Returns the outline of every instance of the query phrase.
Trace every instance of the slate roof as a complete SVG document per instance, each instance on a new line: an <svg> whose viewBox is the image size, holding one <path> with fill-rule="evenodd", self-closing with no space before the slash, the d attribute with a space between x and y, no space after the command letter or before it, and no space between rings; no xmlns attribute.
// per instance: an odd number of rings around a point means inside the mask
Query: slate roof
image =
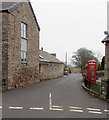
<svg viewBox="0 0 109 120"><path fill-rule="evenodd" d="M25 2L2 2L2 6L1 7L3 8L0 8L0 12L10 12L16 9L24 3Z"/></svg>
<svg viewBox="0 0 109 120"><path fill-rule="evenodd" d="M2 10L6 9L10 9L15 6L15 5L19 3L20 2L2 2Z"/></svg>
<svg viewBox="0 0 109 120"><path fill-rule="evenodd" d="M16 9L23 4L25 3L23 2L2 2L2 8L0 8L0 12L11 12ZM32 3L28 2L30 6L32 12L35 19L36 23L37 26L39 31L40 31L40 27L38 23L35 15L31 4ZM30 0L28 0L28 1L29 1Z"/></svg>
<svg viewBox="0 0 109 120"><path fill-rule="evenodd" d="M107 36L103 39L102 43L107 42L109 42L109 35Z"/></svg>
<svg viewBox="0 0 109 120"><path fill-rule="evenodd" d="M40 54L39 57L41 63L59 63L64 64L64 63L52 55L44 51L40 50L39 53Z"/></svg>

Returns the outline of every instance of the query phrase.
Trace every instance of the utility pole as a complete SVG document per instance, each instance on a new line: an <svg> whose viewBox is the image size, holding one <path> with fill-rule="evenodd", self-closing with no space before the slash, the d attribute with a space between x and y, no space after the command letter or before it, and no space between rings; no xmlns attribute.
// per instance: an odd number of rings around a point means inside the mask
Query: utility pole
<svg viewBox="0 0 109 120"><path fill-rule="evenodd" d="M67 66L67 53L66 51L65 58L65 63Z"/></svg>

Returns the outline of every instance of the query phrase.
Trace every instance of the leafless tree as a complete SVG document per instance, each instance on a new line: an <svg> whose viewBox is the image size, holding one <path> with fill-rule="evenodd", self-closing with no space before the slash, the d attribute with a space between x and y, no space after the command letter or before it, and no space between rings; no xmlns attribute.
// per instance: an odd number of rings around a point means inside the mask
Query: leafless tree
<svg viewBox="0 0 109 120"><path fill-rule="evenodd" d="M73 54L71 59L72 63L76 65L76 66L81 68L81 70L84 70L86 67L89 60L94 60L98 61L98 60L95 56L94 52L92 52L92 51L85 48L81 48L79 49L75 52Z"/></svg>

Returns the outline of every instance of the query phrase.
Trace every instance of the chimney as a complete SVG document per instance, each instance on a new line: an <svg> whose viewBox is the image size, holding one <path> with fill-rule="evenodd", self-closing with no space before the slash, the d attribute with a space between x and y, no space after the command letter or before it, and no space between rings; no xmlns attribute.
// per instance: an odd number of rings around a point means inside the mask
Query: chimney
<svg viewBox="0 0 109 120"><path fill-rule="evenodd" d="M43 51L43 47L41 47L42 52Z"/></svg>

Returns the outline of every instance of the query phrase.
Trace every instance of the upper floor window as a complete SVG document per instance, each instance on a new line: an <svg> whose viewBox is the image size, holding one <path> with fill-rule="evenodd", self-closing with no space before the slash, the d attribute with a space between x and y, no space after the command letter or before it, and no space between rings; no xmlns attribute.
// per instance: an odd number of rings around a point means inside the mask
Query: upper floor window
<svg viewBox="0 0 109 120"><path fill-rule="evenodd" d="M26 24L22 22L21 23L21 61L25 63L26 61L27 63L27 24Z"/></svg>
<svg viewBox="0 0 109 120"><path fill-rule="evenodd" d="M21 37L26 39L27 37L27 24L26 24L22 22L21 23Z"/></svg>

